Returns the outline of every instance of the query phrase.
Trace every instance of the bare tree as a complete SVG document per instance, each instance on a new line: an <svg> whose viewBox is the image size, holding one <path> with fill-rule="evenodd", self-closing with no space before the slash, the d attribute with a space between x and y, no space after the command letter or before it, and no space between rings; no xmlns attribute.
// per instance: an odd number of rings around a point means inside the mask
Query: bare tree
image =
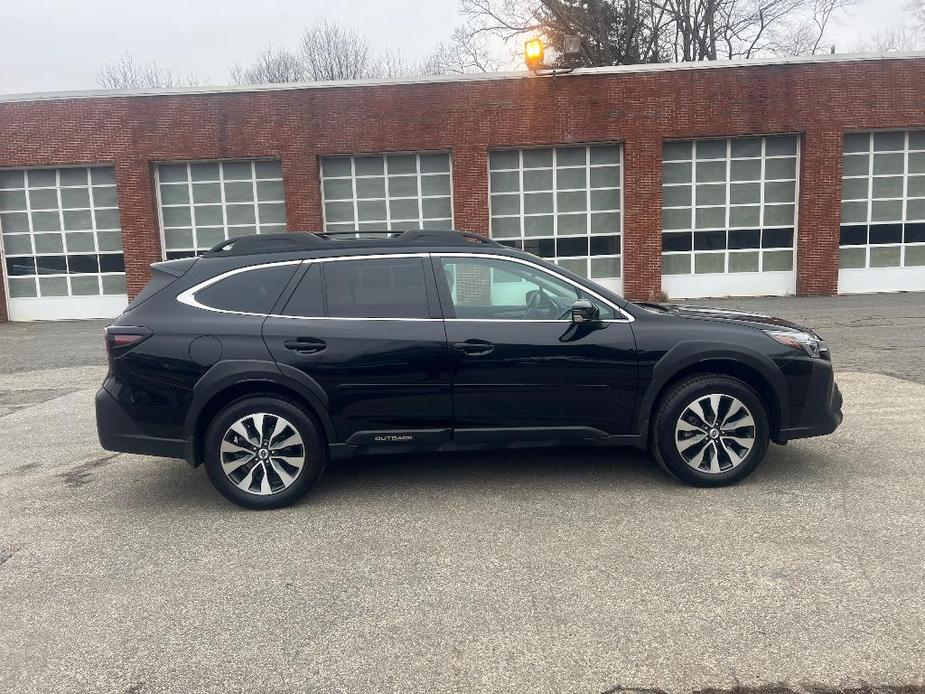
<svg viewBox="0 0 925 694"><path fill-rule="evenodd" d="M192 73L183 76L177 75L154 62L142 63L136 60L132 54L124 52L117 62L104 64L97 73L96 82L103 89L132 89L190 87L202 86L203 82L199 77Z"/></svg>
<svg viewBox="0 0 925 694"><path fill-rule="evenodd" d="M370 76L375 73L377 66L377 59L370 47L367 38L352 29L328 20L323 20L305 29L299 47L300 56L307 78L314 81L328 81L362 79Z"/></svg>
<svg viewBox="0 0 925 694"><path fill-rule="evenodd" d="M417 68L417 73L425 75L437 75L488 72L496 72L502 69L502 61L493 54L485 36L467 34L459 28L454 33L450 42L439 42Z"/></svg>
<svg viewBox="0 0 925 694"><path fill-rule="evenodd" d="M579 63L587 66L645 62L656 62L661 59L657 30L664 26L667 9L643 0L460 0L460 12L466 21L454 36L455 44L466 38L485 40L491 36L509 44L520 41L530 35L541 35L554 53L561 53L564 36L578 36L581 42Z"/></svg>
<svg viewBox="0 0 925 694"><path fill-rule="evenodd" d="M854 52L863 53L879 53L902 52L922 49L925 45L925 0L910 0L904 7L909 13L909 22L884 29L880 29L866 37L859 37L853 48Z"/></svg>
<svg viewBox="0 0 925 694"><path fill-rule="evenodd" d="M375 62L369 69L366 77L375 78L398 78L407 77L417 72L417 68L412 64L406 61L399 50L386 48L379 55L375 57Z"/></svg>
<svg viewBox="0 0 925 694"><path fill-rule="evenodd" d="M493 36L505 42L519 41L529 35L540 35L554 52L560 52L565 36L577 36L580 40L579 64L589 66L654 62L749 58L764 54L789 54L795 51L814 52L819 48L830 20L837 13L860 0L461 0L460 11L465 19L462 34L469 37Z"/></svg>
<svg viewBox="0 0 925 694"><path fill-rule="evenodd" d="M305 68L299 55L285 48L275 49L269 45L250 65L244 66L236 63L231 69L230 76L233 83L239 85L298 82L306 78Z"/></svg>
<svg viewBox="0 0 925 694"><path fill-rule="evenodd" d="M860 53L883 53L912 51L921 47L922 43L919 33L910 31L904 27L900 26L879 30L867 38L859 38L853 48L853 52Z"/></svg>
<svg viewBox="0 0 925 694"><path fill-rule="evenodd" d="M914 27L918 29L925 30L925 0L910 0L906 7L912 17Z"/></svg>

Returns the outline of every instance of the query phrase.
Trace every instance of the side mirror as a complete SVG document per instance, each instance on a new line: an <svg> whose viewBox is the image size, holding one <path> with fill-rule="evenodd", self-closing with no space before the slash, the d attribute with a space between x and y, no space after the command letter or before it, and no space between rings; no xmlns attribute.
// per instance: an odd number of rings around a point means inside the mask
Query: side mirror
<svg viewBox="0 0 925 694"><path fill-rule="evenodd" d="M598 320L599 316L599 309L591 301L584 299L578 299L571 305L571 320L575 323L579 323L592 322Z"/></svg>

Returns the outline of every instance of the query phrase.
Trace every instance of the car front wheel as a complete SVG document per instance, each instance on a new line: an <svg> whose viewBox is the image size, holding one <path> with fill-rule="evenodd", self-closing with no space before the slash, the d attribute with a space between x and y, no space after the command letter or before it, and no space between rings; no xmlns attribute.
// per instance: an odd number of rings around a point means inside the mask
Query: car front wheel
<svg viewBox="0 0 925 694"><path fill-rule="evenodd" d="M277 508L293 503L305 495L318 480L327 461L327 449L313 419L296 403L287 399L269 396L241 398L222 409L211 422L204 441L204 461L207 473L214 486L228 499L240 505L255 509Z"/></svg>
<svg viewBox="0 0 925 694"><path fill-rule="evenodd" d="M722 486L735 483L749 475L765 457L769 441L767 412L759 396L745 383L729 376L715 374L690 377L673 386L662 400L654 421L653 446L655 457L662 466L681 481L695 486Z"/></svg>

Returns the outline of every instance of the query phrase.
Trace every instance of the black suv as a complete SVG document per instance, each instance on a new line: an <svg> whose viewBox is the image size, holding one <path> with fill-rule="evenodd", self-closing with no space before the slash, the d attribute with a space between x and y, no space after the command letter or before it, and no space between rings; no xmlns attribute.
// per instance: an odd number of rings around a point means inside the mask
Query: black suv
<svg viewBox="0 0 925 694"><path fill-rule="evenodd" d="M692 485L717 486L740 481L761 463L769 443L831 433L841 422L841 402L826 344L812 331L779 319L709 308L631 303L588 280L538 258L475 235L448 231L408 231L358 239L356 235L296 233L243 237L227 241L198 257L156 263L151 282L105 331L110 370L96 400L99 438L107 450L184 458L193 466L204 464L211 481L230 500L252 508L280 507L299 499L318 481L329 458L361 453L582 444L629 445L651 450L659 463L677 478Z"/></svg>

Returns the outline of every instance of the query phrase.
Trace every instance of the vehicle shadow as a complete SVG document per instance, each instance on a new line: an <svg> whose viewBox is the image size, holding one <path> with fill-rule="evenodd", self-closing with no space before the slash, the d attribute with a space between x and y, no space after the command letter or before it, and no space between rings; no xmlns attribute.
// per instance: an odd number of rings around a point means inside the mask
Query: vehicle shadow
<svg viewBox="0 0 925 694"><path fill-rule="evenodd" d="M431 493L452 494L458 492L480 491L488 494L508 491L514 488L542 493L552 490L571 491L608 485L623 485L660 487L675 484L646 453L626 448L560 447L555 448L467 452L364 455L332 462L312 497L319 502L333 502L341 496L357 497L364 489L376 493L387 490L404 494Z"/></svg>
<svg viewBox="0 0 925 694"><path fill-rule="evenodd" d="M692 490L664 472L649 454L630 448L562 447L555 448L467 452L362 455L347 459L331 461L317 487L297 506L331 506L387 502L390 498L406 501L416 498L449 497L470 495L493 496L516 493L520 496L546 497L550 494L571 494L617 488L639 493L686 494ZM146 507L227 510L235 508L214 490L202 468L192 469L183 461L162 460L152 467L149 475L138 479L138 487L131 495L134 502ZM765 489L798 486L824 474L819 468L825 461L806 458L808 451L772 446L767 458L754 474L738 485Z"/></svg>

